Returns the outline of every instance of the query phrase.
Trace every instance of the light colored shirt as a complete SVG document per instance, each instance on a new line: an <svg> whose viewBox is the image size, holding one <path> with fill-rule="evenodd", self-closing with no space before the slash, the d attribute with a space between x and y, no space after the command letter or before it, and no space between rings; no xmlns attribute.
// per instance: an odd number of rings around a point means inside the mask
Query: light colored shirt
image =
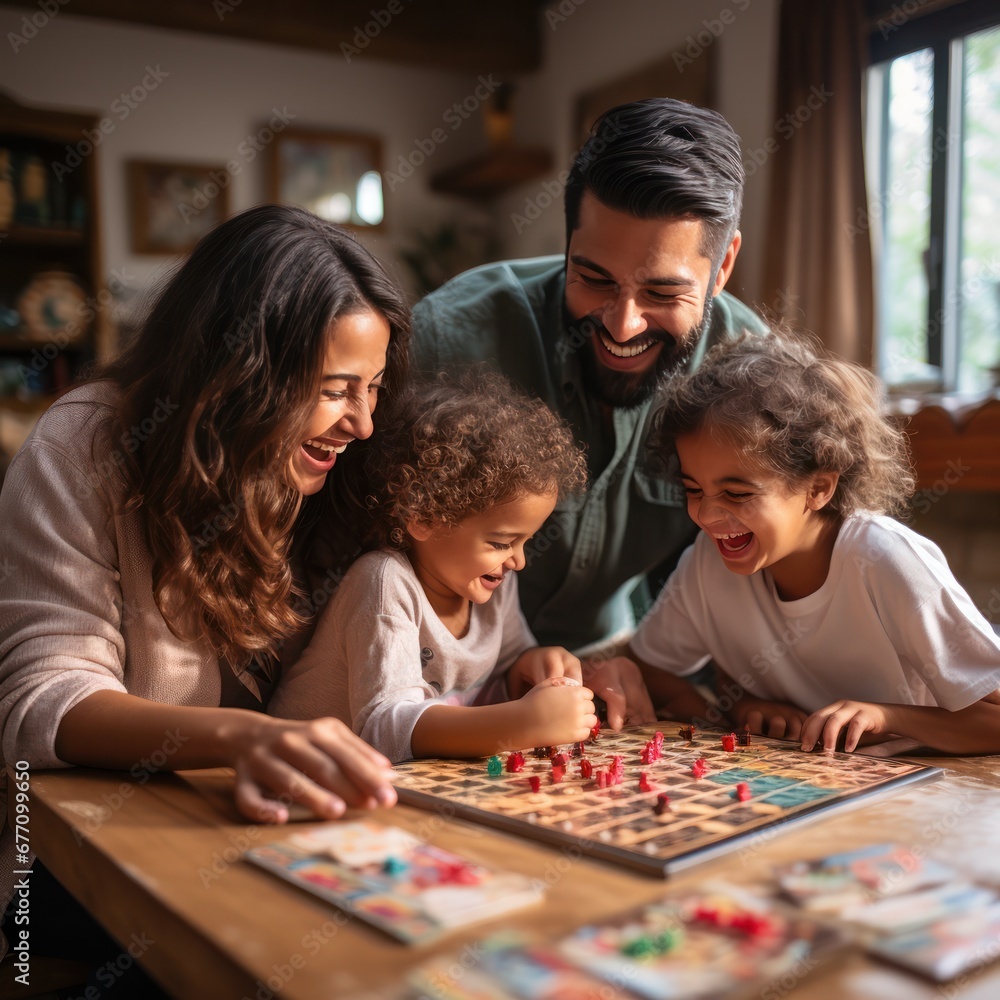
<svg viewBox="0 0 1000 1000"><path fill-rule="evenodd" d="M1000 688L1000 639L954 577L937 545L889 517L861 513L846 518L835 542L828 577L817 591L799 600L781 601L768 569L746 576L728 571L713 540L704 531L682 557L677 568L633 637L632 649L645 663L680 675L689 674L710 656L737 684L759 698L791 702L810 713L841 699L962 709Z"/></svg>
<svg viewBox="0 0 1000 1000"><path fill-rule="evenodd" d="M395 762L412 757L411 736L419 716L433 704L469 705L478 698L488 680L499 677L523 651L536 645L519 606L516 573L508 572L488 602L482 605L472 604L468 631L456 639L433 610L405 553L378 550L361 556L349 570L327 609L321 614L312 640L293 668L283 674L267 711L279 717L307 719L330 715L341 719L366 741Z"/></svg>

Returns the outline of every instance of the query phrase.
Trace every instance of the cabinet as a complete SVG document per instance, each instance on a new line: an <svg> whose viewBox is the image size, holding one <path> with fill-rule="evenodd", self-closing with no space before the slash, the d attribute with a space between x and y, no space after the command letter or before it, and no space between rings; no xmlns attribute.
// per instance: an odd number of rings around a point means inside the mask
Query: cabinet
<svg viewBox="0 0 1000 1000"><path fill-rule="evenodd" d="M84 363L106 357L113 348L114 333L109 313L111 298L102 281L100 222L96 174L101 134L98 116L25 106L0 93L0 469L4 468L41 412L72 383Z"/></svg>

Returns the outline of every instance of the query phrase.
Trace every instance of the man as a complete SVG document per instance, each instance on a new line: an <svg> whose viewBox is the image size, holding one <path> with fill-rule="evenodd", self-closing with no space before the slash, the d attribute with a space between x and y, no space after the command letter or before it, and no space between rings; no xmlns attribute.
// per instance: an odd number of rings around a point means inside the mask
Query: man
<svg viewBox="0 0 1000 1000"><path fill-rule="evenodd" d="M587 495L559 505L533 541L532 556L519 578L522 607L539 643L576 649L628 634L634 626L631 593L658 566L660 580L694 536L682 493L670 479L648 467L644 450L656 384L663 376L696 367L709 346L743 328L764 329L760 318L724 290L740 248L739 222L744 176L738 136L719 114L671 99L654 98L620 106L601 116L574 162L565 191L567 256L490 264L459 276L420 302L414 310L415 367L430 371L484 360L544 400L571 423L578 441L587 448L591 482Z"/></svg>

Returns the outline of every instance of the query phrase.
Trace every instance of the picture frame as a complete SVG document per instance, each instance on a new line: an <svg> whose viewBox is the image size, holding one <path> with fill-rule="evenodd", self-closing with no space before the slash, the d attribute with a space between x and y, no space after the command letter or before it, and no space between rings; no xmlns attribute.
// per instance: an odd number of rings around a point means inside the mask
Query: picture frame
<svg viewBox="0 0 1000 1000"><path fill-rule="evenodd" d="M307 209L320 217L358 231L373 231L385 228L382 176L382 141L377 135L302 128L288 128L276 136L270 146L269 197L272 202L297 205Z"/></svg>
<svg viewBox="0 0 1000 1000"><path fill-rule="evenodd" d="M189 253L204 235L229 216L229 176L225 164L197 164L161 161L134 161L127 162L130 213L132 228L132 249L134 253L146 255L176 255Z"/></svg>

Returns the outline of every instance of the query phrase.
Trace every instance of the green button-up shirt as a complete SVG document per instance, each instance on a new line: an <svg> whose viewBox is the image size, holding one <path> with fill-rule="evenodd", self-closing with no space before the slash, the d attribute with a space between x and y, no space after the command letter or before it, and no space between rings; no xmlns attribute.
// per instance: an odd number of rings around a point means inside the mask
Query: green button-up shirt
<svg viewBox="0 0 1000 1000"><path fill-rule="evenodd" d="M587 448L591 483L585 496L563 500L526 549L527 564L519 577L521 604L539 644L579 648L635 625L630 594L652 569L677 558L695 535L679 485L649 468L643 448L652 414L651 400L632 410L613 410L610 426L583 385L579 351L588 348L583 338L575 344L563 326L564 258L554 256L486 265L459 275L416 305L413 318L415 367L426 374L483 361L543 400L569 422L579 443ZM691 362L696 367L710 346L737 330L764 328L759 316L724 291L715 299L710 328Z"/></svg>

